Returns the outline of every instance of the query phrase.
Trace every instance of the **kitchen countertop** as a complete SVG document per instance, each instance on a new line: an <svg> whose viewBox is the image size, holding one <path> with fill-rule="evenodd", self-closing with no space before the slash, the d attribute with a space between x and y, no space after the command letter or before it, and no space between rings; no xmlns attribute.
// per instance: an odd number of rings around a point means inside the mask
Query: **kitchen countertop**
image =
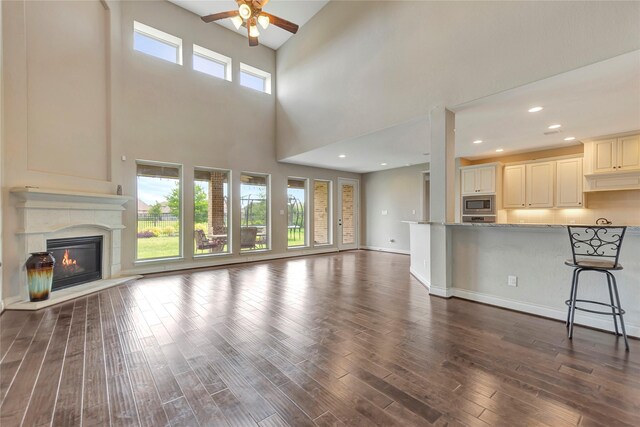
<svg viewBox="0 0 640 427"><path fill-rule="evenodd" d="M553 229L560 229L565 228L569 225L574 226L596 226L593 224L553 224L531 223L447 223L424 221L402 221L403 223L414 224L427 224L451 226L472 227L482 227L505 228L530 228ZM633 234L640 233L640 225L633 225L631 226L627 226L627 232L632 232Z"/></svg>

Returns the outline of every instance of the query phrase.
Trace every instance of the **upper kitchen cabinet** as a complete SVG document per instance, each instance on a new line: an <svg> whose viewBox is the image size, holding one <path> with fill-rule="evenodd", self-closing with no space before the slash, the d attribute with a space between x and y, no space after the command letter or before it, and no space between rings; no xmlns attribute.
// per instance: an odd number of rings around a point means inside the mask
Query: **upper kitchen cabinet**
<svg viewBox="0 0 640 427"><path fill-rule="evenodd" d="M563 208L574 207L583 207L583 158L561 159L556 162L556 201L555 206Z"/></svg>
<svg viewBox="0 0 640 427"><path fill-rule="evenodd" d="M482 165L462 167L460 168L461 174L461 195L484 194L491 194L496 192L496 178L498 169L500 166L496 163Z"/></svg>
<svg viewBox="0 0 640 427"><path fill-rule="evenodd" d="M554 186L555 162L542 162L538 163L526 164L526 193L527 207L532 208L549 208L554 206Z"/></svg>
<svg viewBox="0 0 640 427"><path fill-rule="evenodd" d="M526 207L526 164L520 164L516 165L505 166L504 170L503 185L503 207L511 209L524 208Z"/></svg>
<svg viewBox="0 0 640 427"><path fill-rule="evenodd" d="M582 167L583 160L580 156L571 158L562 158L557 160L537 161L508 165L504 167L503 184L503 208L508 209L568 207L583 207L583 182Z"/></svg>
<svg viewBox="0 0 640 427"><path fill-rule="evenodd" d="M585 191L600 191L634 189L640 188L640 134L635 134L608 138L600 140L585 142L585 152L584 175L586 179L586 186Z"/></svg>
<svg viewBox="0 0 640 427"><path fill-rule="evenodd" d="M640 170L640 135L634 135L625 137L594 141L585 145L585 150L590 149L593 157L592 161L593 165L592 173L609 173L619 171L631 171Z"/></svg>

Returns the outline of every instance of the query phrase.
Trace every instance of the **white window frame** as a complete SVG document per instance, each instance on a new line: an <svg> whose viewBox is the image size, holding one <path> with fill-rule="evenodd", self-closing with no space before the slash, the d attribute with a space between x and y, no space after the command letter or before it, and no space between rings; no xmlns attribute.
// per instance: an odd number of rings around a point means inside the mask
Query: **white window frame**
<svg viewBox="0 0 640 427"><path fill-rule="evenodd" d="M309 234L310 235L309 228L309 214L310 216L309 208L310 204L309 197L310 193L309 178L303 177L289 176L287 179L287 190L289 180L300 181L304 182L305 201L304 202L304 229L303 229L305 238L303 245L295 246L289 246L287 241L287 249L291 250L307 248L310 246ZM287 225L287 239L288 241L288 223ZM287 197L288 200L288 194Z"/></svg>
<svg viewBox="0 0 640 427"><path fill-rule="evenodd" d="M183 66L183 56L182 39L149 26L136 21L133 21L134 33L138 33L150 38L152 38L162 43L170 45L177 48L176 51L176 61L173 63ZM150 56L155 56L142 51L135 50Z"/></svg>
<svg viewBox="0 0 640 427"><path fill-rule="evenodd" d="M314 179L313 182L314 186L313 187L314 194L311 195L310 200L314 200L314 204L313 209L315 213L315 182L323 182L328 184L328 203L327 212L328 216L327 221L327 243L323 243L315 244L315 218L314 216L313 243L313 247L320 247L329 246L333 245L333 181L329 179Z"/></svg>
<svg viewBox="0 0 640 427"><path fill-rule="evenodd" d="M261 252L266 252L271 251L272 237L272 212L271 199L272 195L271 191L271 174L258 172L241 171L239 175L239 180L244 175L259 177L264 177L266 180L267 192L266 190L267 204L267 212L266 225L267 241L264 249L252 249L243 251L240 248L240 255ZM238 212L239 217L238 218L240 226L242 223L242 206ZM239 197L242 198L242 180L240 183Z"/></svg>
<svg viewBox="0 0 640 427"><path fill-rule="evenodd" d="M135 256L134 264L141 264L172 261L184 259L184 186L183 165L174 163L136 159L135 163L136 171L135 169L136 183L135 187L136 227ZM138 180L138 165L144 165L164 167L163 166L177 168L179 172L180 212L179 246L179 255L175 256L148 258L142 259L138 258L138 239L137 235L138 229L138 213L137 209L138 191L137 178Z"/></svg>
<svg viewBox="0 0 640 427"><path fill-rule="evenodd" d="M233 254L232 230L233 226L233 215L232 182L232 171L228 169L215 168L194 166L194 176L196 170L207 172L226 172L228 175L228 203L227 210L228 208L227 217L227 252L213 253L194 254L193 258L229 256ZM194 208L194 217L193 221L195 226L195 205ZM191 203L195 204L195 196ZM195 178L193 184L195 186ZM193 189L195 195L195 189L194 190Z"/></svg>
<svg viewBox="0 0 640 427"><path fill-rule="evenodd" d="M271 85L272 87L272 79L271 74L267 72L251 66L241 62L240 65L240 73L246 73L265 80L265 90L261 93L271 94L272 92Z"/></svg>
<svg viewBox="0 0 640 427"><path fill-rule="evenodd" d="M193 43L193 56L198 56L204 59L215 62L224 65L225 69L225 75L224 80L231 82L232 80L232 60L231 58L208 49ZM195 71L200 72L202 71L196 70L193 66L193 60L192 62L192 67ZM213 77L218 77L207 73L201 72Z"/></svg>

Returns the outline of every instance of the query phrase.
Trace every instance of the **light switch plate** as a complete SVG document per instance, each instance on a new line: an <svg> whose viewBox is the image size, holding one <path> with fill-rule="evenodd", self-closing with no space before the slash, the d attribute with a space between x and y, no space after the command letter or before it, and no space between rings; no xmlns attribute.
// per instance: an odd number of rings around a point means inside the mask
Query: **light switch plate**
<svg viewBox="0 0 640 427"><path fill-rule="evenodd" d="M511 275L509 276L508 277L508 286L517 287L517 276Z"/></svg>
<svg viewBox="0 0 640 427"><path fill-rule="evenodd" d="M383 215L387 215L388 213L388 211L386 210L382 210L381 214Z"/></svg>

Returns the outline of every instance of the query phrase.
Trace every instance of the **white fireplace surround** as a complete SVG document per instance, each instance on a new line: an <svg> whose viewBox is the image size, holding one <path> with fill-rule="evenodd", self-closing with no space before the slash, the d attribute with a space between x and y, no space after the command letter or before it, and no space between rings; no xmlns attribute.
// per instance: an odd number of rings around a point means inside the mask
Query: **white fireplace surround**
<svg viewBox="0 0 640 427"><path fill-rule="evenodd" d="M34 303L29 302L25 264L21 265L20 284L21 293L19 301L8 304L6 308L15 309L34 310L55 304L131 280L140 276L121 277L121 235L124 227L122 219L124 204L131 199L126 196L77 192L29 187L11 188L11 193L15 195L18 201L16 207L21 212L19 229L17 233L19 244L17 250L24 255L24 262L34 252L46 251L48 239L95 236L103 236L102 265L102 280L75 286L53 292L48 300Z"/></svg>

